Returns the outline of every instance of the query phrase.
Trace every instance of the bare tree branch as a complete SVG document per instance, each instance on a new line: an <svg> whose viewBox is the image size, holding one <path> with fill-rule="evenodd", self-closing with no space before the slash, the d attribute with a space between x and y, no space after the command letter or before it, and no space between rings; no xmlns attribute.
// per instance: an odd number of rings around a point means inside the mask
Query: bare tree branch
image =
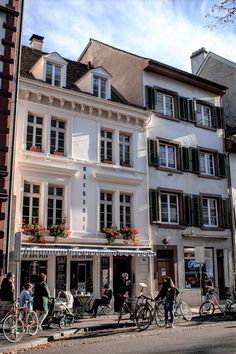
<svg viewBox="0 0 236 354"><path fill-rule="evenodd" d="M212 30L216 28L218 26L216 25L221 25L229 23L233 23L235 21L236 13L236 0L219 0L218 4L214 4L211 8L211 13L206 14L206 17L210 19L211 20L207 26L209 28Z"/></svg>

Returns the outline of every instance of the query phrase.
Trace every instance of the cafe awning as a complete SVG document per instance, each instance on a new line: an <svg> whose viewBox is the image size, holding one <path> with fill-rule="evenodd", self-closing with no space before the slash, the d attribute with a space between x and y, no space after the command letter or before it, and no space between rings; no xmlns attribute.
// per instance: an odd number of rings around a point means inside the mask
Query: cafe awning
<svg viewBox="0 0 236 354"><path fill-rule="evenodd" d="M126 249L118 248L91 248L65 247L61 247L51 246L53 247L45 246L21 246L21 254L27 256L36 256L53 255L64 256L62 255L93 256L137 256L146 257L155 256L155 252L154 252L149 249L132 249L124 248Z"/></svg>

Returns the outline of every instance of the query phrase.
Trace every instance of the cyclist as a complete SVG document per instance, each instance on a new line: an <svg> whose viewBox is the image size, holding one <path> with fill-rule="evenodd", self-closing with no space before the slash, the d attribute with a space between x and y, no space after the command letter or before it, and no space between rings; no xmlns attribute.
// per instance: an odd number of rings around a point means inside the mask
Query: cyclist
<svg viewBox="0 0 236 354"><path fill-rule="evenodd" d="M20 296L20 306L22 307L27 303L28 308L32 310L32 304L33 298L31 294L32 290L32 284L28 283L27 282L24 286L24 288L21 293Z"/></svg>
<svg viewBox="0 0 236 354"><path fill-rule="evenodd" d="M168 327L172 328L173 327L174 315L174 306L175 300L179 293L179 291L175 286L172 279L169 277L165 277L163 280L163 285L159 293L154 300L165 299L164 305L165 311L165 324L166 328Z"/></svg>

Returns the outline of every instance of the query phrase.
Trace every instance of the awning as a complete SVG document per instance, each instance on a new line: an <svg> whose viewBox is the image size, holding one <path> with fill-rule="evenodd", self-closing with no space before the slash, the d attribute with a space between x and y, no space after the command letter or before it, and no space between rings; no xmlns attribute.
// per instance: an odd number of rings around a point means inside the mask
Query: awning
<svg viewBox="0 0 236 354"><path fill-rule="evenodd" d="M118 256L137 256L146 257L155 256L155 252L145 249L126 249L118 248L120 249L110 248L112 249L104 248L94 248L60 247L32 246L34 247L26 246L21 246L21 254L24 255L33 256L56 255L62 255L93 256L111 256L109 255Z"/></svg>

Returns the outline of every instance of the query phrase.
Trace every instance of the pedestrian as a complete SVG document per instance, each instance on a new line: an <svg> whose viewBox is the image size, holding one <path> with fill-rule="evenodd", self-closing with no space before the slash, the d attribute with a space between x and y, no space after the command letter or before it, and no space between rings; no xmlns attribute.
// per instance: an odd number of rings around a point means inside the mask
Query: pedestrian
<svg viewBox="0 0 236 354"><path fill-rule="evenodd" d="M175 286L172 279L169 276L165 277L163 281L163 285L159 293L155 299L155 300L164 299L165 319L165 326L168 327L172 328L173 327L174 317L174 308L175 300L179 293L179 291Z"/></svg>
<svg viewBox="0 0 236 354"><path fill-rule="evenodd" d="M102 290L101 294L101 298L97 299L95 299L93 304L91 310L88 311L89 313L93 313L91 317L96 317L97 315L98 307L102 305L108 305L110 302L112 298L112 291L109 286L108 284L105 284Z"/></svg>
<svg viewBox="0 0 236 354"><path fill-rule="evenodd" d="M213 290L213 283L211 279L208 275L209 274L204 273L202 279L202 289L203 301L208 301L209 299L209 291Z"/></svg>
<svg viewBox="0 0 236 354"><path fill-rule="evenodd" d="M131 294L131 280L129 278L129 274L127 273L122 273L121 289L120 291L121 295L126 296L124 297L129 297Z"/></svg>
<svg viewBox="0 0 236 354"><path fill-rule="evenodd" d="M35 284L34 290L33 307L37 314L38 318L38 323L39 323L38 327L42 332L42 324L48 313L49 307L49 303L50 293L48 287L46 283L46 275L42 272L39 277L39 281Z"/></svg>
<svg viewBox="0 0 236 354"><path fill-rule="evenodd" d="M28 283L27 282L24 286L24 288L21 292L20 297L20 305L21 307L25 306L26 303L29 309L32 309L32 304L33 300L32 293L32 284Z"/></svg>
<svg viewBox="0 0 236 354"><path fill-rule="evenodd" d="M0 295L1 301L4 301L12 303L15 301L15 290L14 281L15 277L14 273L10 272L9 272L3 280L1 286Z"/></svg>

